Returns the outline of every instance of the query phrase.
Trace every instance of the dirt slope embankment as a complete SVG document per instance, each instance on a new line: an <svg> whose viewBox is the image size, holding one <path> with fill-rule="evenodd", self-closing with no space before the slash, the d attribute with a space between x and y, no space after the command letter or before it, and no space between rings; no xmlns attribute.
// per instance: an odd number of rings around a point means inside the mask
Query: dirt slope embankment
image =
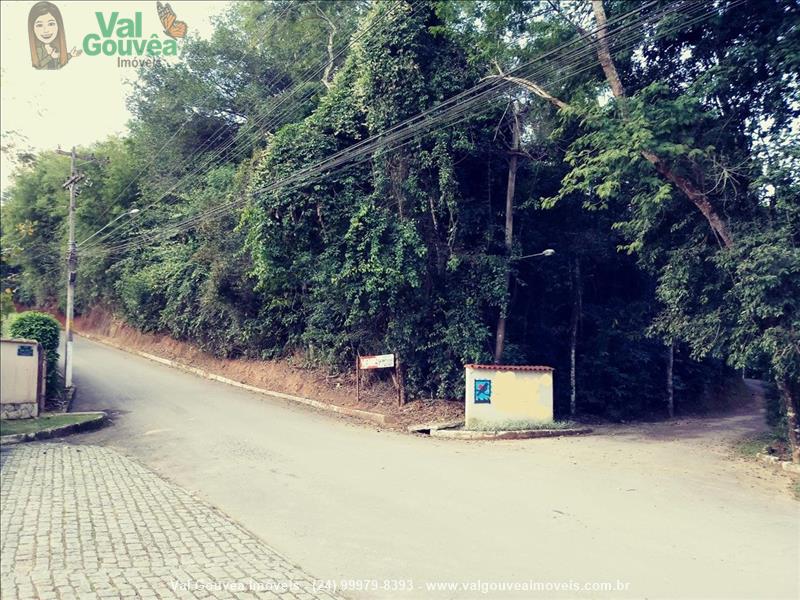
<svg viewBox="0 0 800 600"><path fill-rule="evenodd" d="M397 405L397 392L391 381L382 381L368 371L362 374L361 402L356 401L354 373L332 375L322 369L306 366L298 356L279 360L229 359L214 357L189 343L176 340L166 335L142 333L105 310L95 309L91 313L75 318L76 330L114 343L126 349L145 352L236 381L264 389L304 397L338 406L381 413L390 417L393 428L403 428L410 424L432 420L438 421L458 418L463 415L463 403L459 401L437 401L433 402L414 400L401 407Z"/></svg>

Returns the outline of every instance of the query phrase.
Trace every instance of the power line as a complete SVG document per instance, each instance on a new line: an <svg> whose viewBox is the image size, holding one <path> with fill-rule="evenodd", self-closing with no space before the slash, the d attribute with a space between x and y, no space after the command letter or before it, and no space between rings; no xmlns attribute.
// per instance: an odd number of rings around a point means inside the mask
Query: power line
<svg viewBox="0 0 800 600"><path fill-rule="evenodd" d="M283 119L292 115L286 108L282 113L273 114L279 107L299 89L311 83L311 76L316 77L324 70L325 66L331 59L329 59L319 68L312 72L313 67L304 72L304 79L300 80L272 109L256 118L252 127L273 127ZM193 170L180 178L165 192L158 197L150 204L142 210L143 212L148 210L190 178L212 164L215 159L237 142L239 138L245 135L242 128L235 136L219 149L203 158L203 162L195 166ZM382 20L388 19L395 9L404 3L400 0L388 10L381 19L375 19L359 36L362 37ZM332 57L334 61L341 56L343 52L354 45L361 38L357 37L344 44L337 54ZM312 97L317 91L309 90L298 102L304 102ZM245 149L241 149L231 157L231 161L243 153ZM191 158L199 154L198 149L183 162L188 163ZM116 229L124 229L131 225L131 221ZM421 3L418 1L411 14L417 10ZM263 126L265 120L271 115L274 117ZM217 131L221 131L225 126L221 126ZM263 123L259 126L259 120Z"/></svg>
<svg viewBox="0 0 800 600"><path fill-rule="evenodd" d="M389 130L350 147L300 171L298 176L290 176L256 190L252 194L266 193L273 190L302 187L310 182L330 174L332 169L347 164L357 164L369 158L373 153L383 149L394 150L415 140L409 136L437 122L444 123L446 117L459 117L459 122L471 116L468 110L478 103L493 99L511 86L498 83L491 85L480 84L455 96L442 104L458 98L460 103L454 103L450 110L433 119L419 121L420 116L437 109L441 106L433 107L397 125ZM242 198L198 214L155 234L142 234L137 238L107 248L105 254L123 252L148 245L194 227L199 222L226 213L242 204L246 199ZM573 40L540 57L511 70L509 74L530 76L538 76L558 69L563 70L568 66L580 66L579 60L593 53L593 44L584 44L565 55L571 59L564 65L564 55L558 56L560 64L541 65L529 75L522 69L570 46ZM683 16L689 16L703 6L697 3L673 2L668 8L639 18L634 22L615 29L608 28L605 36L610 37L628 29L625 37L611 38L614 50L639 38L635 28L648 20L665 16L687 5L693 9L685 12ZM670 29L663 30L654 37L661 37L713 15L717 11L713 8L680 23ZM615 18L614 23L644 9L640 8ZM589 65L581 67L581 71L596 67L596 60ZM561 77L558 82L575 76L575 71ZM396 139L401 142L392 148L388 145ZM459 99L474 93L473 98ZM365 146L365 142L380 142ZM481 89L480 95L474 92ZM386 135L393 131L393 136Z"/></svg>
<svg viewBox="0 0 800 600"><path fill-rule="evenodd" d="M367 147L358 150L362 154L370 154L374 151L376 151L387 145L386 141L395 138L401 137L404 132L406 135L415 133L422 127L418 124L408 122L419 118L419 114L411 119L399 124L393 130L405 125L408 131L399 133L402 135L387 136L387 132L383 132L377 136L370 138L359 144L356 144L332 156L301 171L294 175L259 189L253 193L256 194L274 190L272 189L285 188L291 184L296 184L291 187L300 186L307 184L315 178L307 178L308 175L315 175L312 171L317 170L316 178L326 175L329 170L346 161L359 154L352 152L360 145L367 143L378 141L382 141L382 144L373 144L373 148ZM192 226L197 222L203 219L229 210L240 204L243 200L238 200L194 216L181 223L170 227L174 230L173 234ZM483 85L476 86L473 90L483 87L496 88L510 87L502 82L487 86L484 81ZM126 245L133 247L137 245L135 239L130 242L121 244L117 247L113 247L109 250L121 250L126 248ZM481 95L478 95L469 101L468 105L473 105L479 100L483 99ZM455 105L458 110L463 111L463 106ZM433 108L420 114L429 113ZM152 236L148 235L143 237L152 238ZM466 94L463 93L456 96L462 96ZM489 88L489 92L495 91ZM588 51L591 52L591 45ZM585 49L585 44L581 46ZM348 152L351 156L347 156Z"/></svg>
<svg viewBox="0 0 800 600"><path fill-rule="evenodd" d="M376 151L388 146L387 141L400 140L414 134L426 125L424 120L419 123L419 117L440 107L435 107L391 128L389 132L404 126L406 131L393 132L392 136L385 132L354 145L302 170L296 174L255 190L253 194L265 193L280 188L285 189L289 186L296 187L307 185L310 181L328 175L331 169L352 160L362 154L362 159ZM155 235L142 235L141 240L149 239L157 242L164 234L173 235L193 226L200 221L229 211L242 203L241 199L201 213L173 226L168 227L166 231ZM501 94L504 89L511 86L498 83L492 85L484 85L480 84L468 92L473 92L477 89L488 88L481 94L455 105L453 110L436 119L441 121L444 117L457 115L481 101L485 101L488 93ZM676 10L664 11L638 19L637 21L614 31L607 30L607 36L617 33L625 28L631 31L647 19L651 19L655 16L661 17ZM139 247L138 240L132 240L107 249L109 252L122 251ZM585 44L577 51L593 52L593 44ZM616 18L616 22L635 12L641 12L641 8ZM510 72L517 74L525 74L519 72L524 64ZM675 2L672 7L686 6L686 3ZM700 15L703 19L716 11L712 10L705 16ZM552 68L564 68L564 64L556 65ZM378 141L382 143L373 143L371 147L366 143ZM680 26L687 26L689 22L685 21ZM456 96L465 96L464 92ZM408 123L416 119L417 123ZM690 6L698 7L696 3ZM567 77L575 76L570 73ZM662 36L669 32L662 32ZM639 36L628 37L634 39ZM614 42L615 47L620 44ZM592 67L597 64L593 61ZM564 47L557 48L554 52Z"/></svg>
<svg viewBox="0 0 800 600"><path fill-rule="evenodd" d="M157 152L152 155L148 163L136 176L131 179L125 187L110 204L109 207L101 216L105 216L110 208L121 198L134 182L136 182L145 172L148 168L154 164L156 159L160 154L177 136L188 124L194 115L189 114L186 118L165 143L161 146ZM235 68L239 67L248 53L256 48L255 43L248 48L245 48ZM292 5L290 1L279 14L274 19L269 28L276 24L281 15L285 14Z"/></svg>
<svg viewBox="0 0 800 600"><path fill-rule="evenodd" d="M275 110L300 89L306 86L324 70L327 63L339 59L345 51L351 48L368 34L382 24L391 25L390 17L395 16L395 12L399 7L407 5L411 7L409 17L417 12L423 2L412 0L399 0L379 18L374 19L355 36L342 43L338 52L317 68L311 67L303 74L303 78L290 89L271 110L260 115L254 121L256 127L265 122L268 117L273 116L265 127L273 127L283 119L290 117L292 113L292 108L287 106L282 112L275 115ZM241 129L234 138L221 148L205 157L203 162L195 166L193 170L180 178L165 192L158 197L150 204L138 212L144 212L155 206L160 200L180 186L184 182L204 168L210 165L216 157L237 142L237 139L243 135ZM84 248L83 252L96 247L105 239L132 226L133 219L122 223ZM293 2L286 5L273 21L270 27L277 23L278 19L283 16L294 3ZM303 94L299 101L304 102L312 97L317 91L312 89ZM107 223L99 230L95 232L82 241L80 245L86 242L111 223ZM185 165L200 151L197 150L184 161ZM135 177L115 200L119 199L125 191L136 179ZM243 153L244 148L233 155L232 160ZM215 133L220 132L226 126L220 126ZM272 85L280 75L267 85ZM240 58L240 65L247 51ZM156 154L160 153L166 145L164 145Z"/></svg>

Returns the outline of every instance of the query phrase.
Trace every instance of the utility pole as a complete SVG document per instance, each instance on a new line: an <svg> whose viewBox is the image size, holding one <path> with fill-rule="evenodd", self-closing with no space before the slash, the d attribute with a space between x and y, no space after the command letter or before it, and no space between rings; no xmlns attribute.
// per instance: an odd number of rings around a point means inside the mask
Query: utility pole
<svg viewBox="0 0 800 600"><path fill-rule="evenodd" d="M513 214L515 190L519 155L521 151L521 146L522 112L516 100L512 104L512 146L510 153L505 214L505 247L509 270L506 280L506 295L510 294L511 282L511 258L513 251ZM500 364L504 349L507 317L510 301L502 306L498 319L496 331L496 343L494 357L494 364Z"/></svg>
<svg viewBox="0 0 800 600"><path fill-rule="evenodd" d="M77 184L84 178L83 174L78 172L76 168L76 158L87 161L99 162L95 156L77 156L74 145L69 153L59 148L55 151L62 155L70 156L70 175L63 185L65 189L69 189L70 194L68 220L69 234L67 261L68 272L67 285L67 300L65 326L64 370L65 388L71 388L73 384L73 335L74 297L77 267L78 262L75 235L75 219Z"/></svg>
<svg viewBox="0 0 800 600"><path fill-rule="evenodd" d="M77 172L75 162L77 158L74 145L70 153L58 148L57 153L70 156L71 160L70 167L70 175L62 187L68 188L70 194L68 220L69 236L67 256L67 296L64 357L64 376L66 388L72 388L73 363L72 365L73 342L72 323L74 315L74 295L77 265L77 251L75 239L75 233L76 185L84 176Z"/></svg>

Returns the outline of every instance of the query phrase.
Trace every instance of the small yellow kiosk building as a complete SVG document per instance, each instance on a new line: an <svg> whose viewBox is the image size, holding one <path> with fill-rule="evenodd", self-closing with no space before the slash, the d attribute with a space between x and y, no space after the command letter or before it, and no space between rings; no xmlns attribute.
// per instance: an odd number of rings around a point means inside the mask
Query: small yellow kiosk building
<svg viewBox="0 0 800 600"><path fill-rule="evenodd" d="M545 423L553 421L553 368L545 366L519 365L491 365L469 364L464 366L466 371L465 429L479 428L484 429L488 426L496 425L498 430L510 422L527 421Z"/></svg>

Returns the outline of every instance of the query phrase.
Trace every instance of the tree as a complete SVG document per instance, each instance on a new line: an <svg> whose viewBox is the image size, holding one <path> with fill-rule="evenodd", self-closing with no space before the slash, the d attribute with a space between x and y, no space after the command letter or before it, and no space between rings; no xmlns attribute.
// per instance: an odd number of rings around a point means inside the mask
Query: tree
<svg viewBox="0 0 800 600"><path fill-rule="evenodd" d="M58 292L56 275L63 269L66 246L62 241L64 237L68 197L62 187L65 177L69 172L69 160L53 152L47 152L39 155L32 164L23 166L15 172L12 186L3 204L3 225L2 234L3 260L10 268L4 285L16 289L16 297L23 302L41 306L49 304Z"/></svg>
<svg viewBox="0 0 800 600"><path fill-rule="evenodd" d="M645 245L676 243L670 235L649 236L663 211L660 205L674 198L673 190L689 199L709 225L723 251L707 246L696 259L717 267L713 284L703 283L708 270L698 263L693 271L673 265L685 278L676 290L674 276L662 277L660 297L667 307L657 331L673 333L680 331L699 357L718 350L737 365L755 339L760 350L769 352L789 420L789 434L794 460L800 460L794 391L799 347L795 340L797 309L783 290L793 291L800 260L791 247L781 250L780 237L760 219L755 233L735 244L728 220L723 217L711 195L697 179L715 181L713 190L724 199L730 182L733 193L745 192L745 200L739 199L741 219L752 222L759 212L758 198L748 195L726 165L726 158L710 146L703 148L695 142L700 130L716 127L715 118L704 110L702 99L709 86L706 81L687 85L688 92L674 94L664 82L652 82L632 97L627 96L609 46L605 12L602 0L592 0L596 27L594 35L598 59L615 102L605 106L585 106L575 109L541 88L536 82L516 82L569 114L580 115L590 132L576 139L565 157L572 167L556 199L578 191L596 196L602 204L620 193L623 181L638 181L642 190L632 199L633 218L619 226L635 236L628 248L648 254L651 266L659 261L652 256L660 251L644 250ZM703 299L710 292L716 297L715 308L702 307L696 319L686 322L686 306L670 297L691 282L687 279L703 272L696 285L703 287ZM749 314L750 320L730 320L723 337L718 328L713 342L704 334L703 321L718 317L721 310ZM786 124L786 114L797 113L797 104L761 101L776 110L774 121ZM643 173L639 158L644 158L669 185L664 185ZM693 176L678 170L679 162L693 168ZM776 285L781 289L777 309L771 294L776 293ZM754 241L770 250L768 256L757 250ZM799 12L788 8L783 11L797 20ZM776 52L785 61L792 60L782 51ZM716 47L717 54L726 54L723 45ZM777 44L780 34L769 41ZM697 253L697 245L686 251ZM669 326L667 316L674 316Z"/></svg>
<svg viewBox="0 0 800 600"><path fill-rule="evenodd" d="M257 196L248 214L249 243L260 288L274 298L282 298L302 319L277 319L297 326L291 335L334 363L351 365L355 353L396 351L407 368L409 392L452 395L461 387L461 363L487 356L488 328L481 317L497 288L480 291L476 282L492 263L475 254L469 242L482 234L460 225L481 211L478 199L462 196L462 180L473 161L468 131L480 136L486 133L469 125L420 136L404 147L380 149L369 165L357 165L306 188ZM362 23L353 51L316 111L301 123L281 129L255 169L253 186L258 186L365 137L379 133L462 89L473 75L466 67L462 49L445 37L431 33L440 25L429 1L417 7L378 2ZM455 164L458 158L466 162L458 169ZM487 273L494 284L495 273Z"/></svg>

